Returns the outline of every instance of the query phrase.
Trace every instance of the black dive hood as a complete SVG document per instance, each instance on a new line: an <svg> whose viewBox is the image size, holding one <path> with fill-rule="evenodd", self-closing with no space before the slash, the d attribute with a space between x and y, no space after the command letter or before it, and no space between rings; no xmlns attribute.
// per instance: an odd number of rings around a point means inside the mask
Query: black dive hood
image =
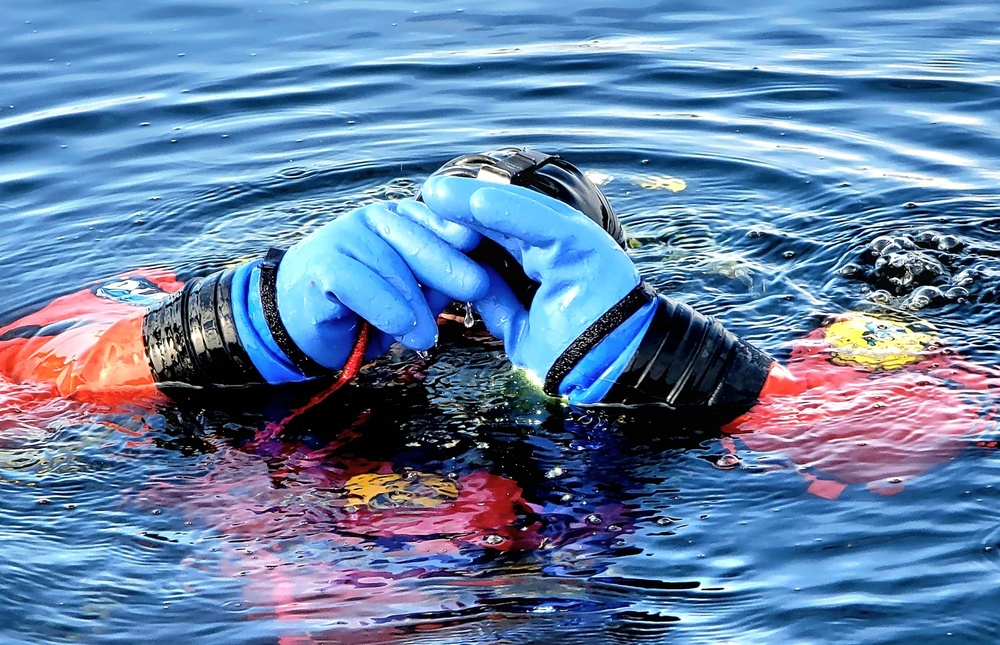
<svg viewBox="0 0 1000 645"><path fill-rule="evenodd" d="M526 187L559 200L583 213L607 232L619 246L625 247L626 239L622 226L607 199L594 183L575 166L560 157L526 148L503 148L496 151L463 155L451 160L434 172L432 176L455 176ZM526 276L520 266L500 245L484 239L477 249L469 255L475 259L496 269L511 287L525 306L529 305L539 285Z"/></svg>

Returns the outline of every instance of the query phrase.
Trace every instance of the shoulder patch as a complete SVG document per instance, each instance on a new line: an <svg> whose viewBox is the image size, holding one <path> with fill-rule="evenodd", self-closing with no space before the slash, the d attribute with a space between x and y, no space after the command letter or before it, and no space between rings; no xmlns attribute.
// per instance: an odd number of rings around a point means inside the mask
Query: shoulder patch
<svg viewBox="0 0 1000 645"><path fill-rule="evenodd" d="M125 277L114 278L92 288L94 295L100 298L130 305L145 307L152 306L170 295L148 279L142 276L129 276Z"/></svg>

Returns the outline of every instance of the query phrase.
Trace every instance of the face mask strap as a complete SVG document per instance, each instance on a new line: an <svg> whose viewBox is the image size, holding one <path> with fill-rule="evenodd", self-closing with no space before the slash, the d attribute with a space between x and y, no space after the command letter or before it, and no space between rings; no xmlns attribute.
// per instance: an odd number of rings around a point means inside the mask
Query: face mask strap
<svg viewBox="0 0 1000 645"><path fill-rule="evenodd" d="M532 175L543 166L558 159L558 155L552 155L528 149L518 149L511 154L498 158L494 157L491 164L483 164L476 175L477 179L489 182L525 186L529 185Z"/></svg>

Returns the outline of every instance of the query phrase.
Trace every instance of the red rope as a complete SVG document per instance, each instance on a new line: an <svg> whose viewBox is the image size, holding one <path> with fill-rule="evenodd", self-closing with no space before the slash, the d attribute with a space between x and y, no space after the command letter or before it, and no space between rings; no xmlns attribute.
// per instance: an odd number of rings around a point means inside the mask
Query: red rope
<svg viewBox="0 0 1000 645"><path fill-rule="evenodd" d="M338 378L332 385L311 397L304 405L294 409L284 418L276 424L270 422L265 429L266 438L274 438L282 432L288 425L292 421L327 398L355 378L363 364L365 354L369 343L371 329L369 324L362 320L358 336L345 364Z"/></svg>

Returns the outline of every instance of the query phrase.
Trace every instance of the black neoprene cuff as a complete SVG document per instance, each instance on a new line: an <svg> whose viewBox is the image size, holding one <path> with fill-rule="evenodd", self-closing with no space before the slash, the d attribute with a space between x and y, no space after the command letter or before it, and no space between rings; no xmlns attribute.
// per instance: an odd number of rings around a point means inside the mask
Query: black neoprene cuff
<svg viewBox="0 0 1000 645"><path fill-rule="evenodd" d="M716 321L697 312L689 306L658 294L658 306L649 327L632 359L605 399L603 403L638 404L660 404L676 409L697 409L731 418L743 413L755 403L770 370L773 359L726 329Z"/></svg>
<svg viewBox="0 0 1000 645"><path fill-rule="evenodd" d="M323 366L312 359L295 344L280 317L277 304L277 276L279 264L285 252L279 249L271 248L260 265L259 293L262 310L268 329L279 348L289 360L301 373L310 378L328 375L334 371Z"/></svg>
<svg viewBox="0 0 1000 645"><path fill-rule="evenodd" d="M264 381L247 354L238 336L232 306L232 283L234 270L227 270L188 282L183 289L160 302L146 313L143 319L142 332L147 360L155 380L159 383L182 383L201 386L258 384Z"/></svg>
<svg viewBox="0 0 1000 645"><path fill-rule="evenodd" d="M635 288L587 328L556 360L547 373L543 388L546 394L555 397L559 395L559 387L566 376L594 347L639 310L655 298L656 292L644 282L640 282Z"/></svg>

